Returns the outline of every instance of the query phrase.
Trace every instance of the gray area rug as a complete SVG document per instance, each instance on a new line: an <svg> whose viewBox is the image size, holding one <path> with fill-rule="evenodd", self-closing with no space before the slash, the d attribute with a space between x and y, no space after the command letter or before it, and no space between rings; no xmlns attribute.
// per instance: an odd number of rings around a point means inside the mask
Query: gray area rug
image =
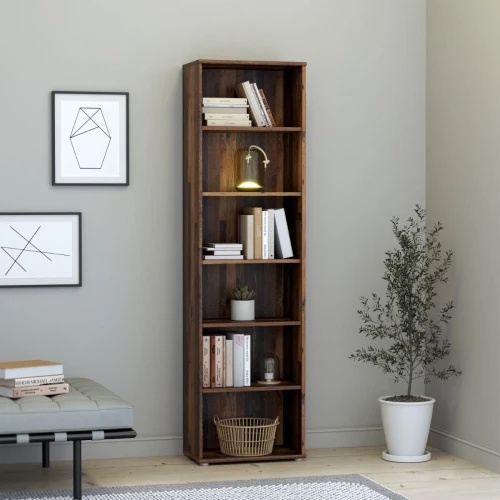
<svg viewBox="0 0 500 500"><path fill-rule="evenodd" d="M347 475L266 479L260 480L251 480L163 485L83 489L83 498L87 500L145 500L149 499L160 500L387 500L407 500L406 498L385 488L377 483L357 474ZM72 497L72 492L67 490L19 493L0 493L0 500L37 500L41 499L64 500Z"/></svg>

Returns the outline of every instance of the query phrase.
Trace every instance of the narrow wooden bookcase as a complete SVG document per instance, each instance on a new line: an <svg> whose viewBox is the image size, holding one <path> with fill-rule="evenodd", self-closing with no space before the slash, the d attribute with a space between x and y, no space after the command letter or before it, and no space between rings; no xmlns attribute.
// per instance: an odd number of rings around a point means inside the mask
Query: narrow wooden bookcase
<svg viewBox="0 0 500 500"><path fill-rule="evenodd" d="M235 61L199 60L183 66L183 330L184 454L201 464L296 459L305 458L305 291L306 287L305 212L306 64L300 62ZM260 206L264 208L285 208L294 254L292 259L203 261L202 256L202 242L237 242L237 217L246 206ZM202 388L202 335L225 331L235 331L251 335L251 360L252 387ZM264 90L277 126L268 128L252 127L209 127L202 124L202 97L234 97L234 85L247 80L254 82ZM220 452L214 420L216 414L219 418L238 417L280 417L273 454L262 457L230 457ZM270 161L267 171L264 191L257 193L237 192L234 180L236 151L254 144L263 147ZM234 322L230 320L230 292L237 284L247 284L256 290L256 321ZM260 373L260 358L266 352L275 352L279 358L281 384L277 386L264 386L257 384Z"/></svg>

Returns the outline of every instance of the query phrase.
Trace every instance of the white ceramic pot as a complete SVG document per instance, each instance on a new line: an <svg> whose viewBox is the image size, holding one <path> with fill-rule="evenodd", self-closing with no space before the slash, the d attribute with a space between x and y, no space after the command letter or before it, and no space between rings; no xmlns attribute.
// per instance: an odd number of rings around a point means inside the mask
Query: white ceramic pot
<svg viewBox="0 0 500 500"><path fill-rule="evenodd" d="M430 452L425 450L429 433L434 403L436 399L430 398L425 398L429 401L414 403L410 403L386 401L386 397L379 398L381 410L384 432L388 450L381 455L385 460L397 462L422 462L430 460L431 456Z"/></svg>
<svg viewBox="0 0 500 500"><path fill-rule="evenodd" d="M231 320L238 321L251 321L255 319L255 300L231 300Z"/></svg>

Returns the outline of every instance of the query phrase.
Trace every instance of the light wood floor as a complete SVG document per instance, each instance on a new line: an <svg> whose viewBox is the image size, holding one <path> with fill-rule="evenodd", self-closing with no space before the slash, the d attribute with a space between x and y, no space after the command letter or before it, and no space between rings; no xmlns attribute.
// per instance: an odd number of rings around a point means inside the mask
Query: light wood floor
<svg viewBox="0 0 500 500"><path fill-rule="evenodd" d="M302 462L280 462L247 464L199 466L184 457L162 457L98 460L88 460L83 463L83 487L136 485L282 477L360 473L412 500L470 500L474 499L489 500L500 500L500 475L441 451L433 451L433 460L422 464L400 464L385 462L380 457L381 447L318 449L308 451L308 458ZM43 469L37 464L15 465L0 465L0 492L72 488L72 462L53 462L50 469Z"/></svg>

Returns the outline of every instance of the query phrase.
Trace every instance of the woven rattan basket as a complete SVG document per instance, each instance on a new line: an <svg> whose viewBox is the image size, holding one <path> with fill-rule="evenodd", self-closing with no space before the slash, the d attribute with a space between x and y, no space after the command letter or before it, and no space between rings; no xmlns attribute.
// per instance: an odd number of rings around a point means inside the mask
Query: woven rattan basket
<svg viewBox="0 0 500 500"><path fill-rule="evenodd" d="M262 456L271 454L275 437L277 427L279 424L279 416L275 419L259 418L239 418L219 419L218 416L214 416L214 422L216 426L221 452L226 455L243 457L244 456Z"/></svg>

